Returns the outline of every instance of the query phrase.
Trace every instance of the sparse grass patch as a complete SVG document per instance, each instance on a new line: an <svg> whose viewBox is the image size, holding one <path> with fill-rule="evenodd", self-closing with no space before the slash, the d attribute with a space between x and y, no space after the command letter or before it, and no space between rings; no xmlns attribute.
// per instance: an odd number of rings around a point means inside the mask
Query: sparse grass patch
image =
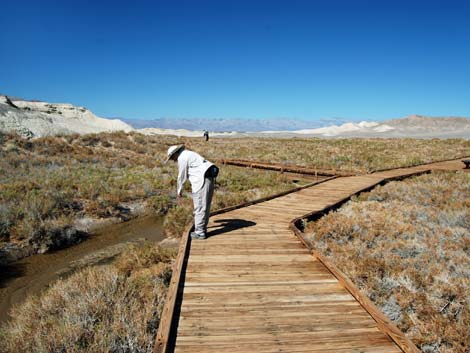
<svg viewBox="0 0 470 353"><path fill-rule="evenodd" d="M26 141L14 135L2 135L0 145L0 243L40 240L45 233L69 226L77 216L106 217L116 215L121 202L146 201L157 213L166 214L165 234L177 237L192 219L192 201L189 195L176 203L176 164L162 164L169 145L182 143L212 160L219 158L239 158L302 165L315 168L361 171L405 166L466 155L470 147L470 142L464 140L294 139L212 139L208 144L199 139L179 138L168 136L149 137L138 134L118 132L109 134L58 136ZM393 198L397 191L362 196L369 204L367 211L378 215L370 231L366 229L367 223L356 225L357 212L363 214L364 209L354 209L351 217L346 213L340 222L330 218L332 224L319 227L327 232L317 241L332 238L324 250L328 253L339 252L338 258L360 263L357 258L364 258L363 264L353 270L359 282L374 279L368 290L373 298L393 293L393 297L378 300L378 304L392 312L397 304L406 308L397 314L402 328L408 327L412 337L419 337L421 346L436 342L443 348L465 335L465 325L455 326L437 320L441 317L468 325L468 302L462 300L468 288L467 260L470 244L468 233L468 204L458 196L469 192L466 178L460 186L442 184L443 191L437 199L429 201L425 188L410 187L401 193L419 206L404 206ZM11 322L0 335L4 352L94 352L109 351L146 352L151 350L170 273L171 254L149 248L131 250L113 264L85 269L54 285L43 296L28 299L25 305L16 309ZM288 177L273 172L222 166L212 208L214 210L273 194L294 187ZM426 247L433 247L443 252L436 255L442 268L451 264L441 277L432 277L436 268L426 269L426 262L435 261L431 255L422 256L422 262L413 262L405 267L406 276L401 275L402 260L420 258ZM429 301L441 311L416 332L411 329L417 321L424 322L425 312L418 311ZM437 283L452 284L437 292L436 298L428 298L420 287ZM444 198L451 203L447 211L433 214L422 208L428 201L437 208L445 204ZM430 231L434 234L443 234L452 241L441 242L434 237L422 236ZM381 251L391 248L385 262L380 252L366 257L375 246ZM342 253L343 246L349 243L360 252ZM434 322L442 323L442 331L432 331ZM393 244L381 245L380 239L393 239ZM405 213L405 221L393 214L400 211ZM360 248L361 241L369 245Z"/></svg>
<svg viewBox="0 0 470 353"><path fill-rule="evenodd" d="M470 140L460 139L427 139L395 138L382 139L378 138L340 138L336 139L302 138L283 139L269 138L215 138L208 144L198 139L192 139L188 140L192 148L203 153L208 158L241 158L258 161L283 163L304 166L312 168L359 172L367 172L385 169L403 167L443 160L457 158L470 155Z"/></svg>
<svg viewBox="0 0 470 353"><path fill-rule="evenodd" d="M180 236L182 230L192 218L192 201L183 199L178 206L175 197L177 166L173 163L163 164L168 146L182 141L174 137L165 136L151 137L135 133L110 133L48 137L28 141L15 135L4 135L4 146L0 150L0 203L2 210L0 218L0 242L21 242L40 239L49 229L47 225L63 223L63 227L70 227L76 217L108 217L120 215L120 204L128 202L145 202L157 213L163 215L168 213L166 224L166 235ZM219 179L213 209L224 207L288 188L293 187L292 183L275 172L262 172L224 166Z"/></svg>
<svg viewBox="0 0 470 353"><path fill-rule="evenodd" d="M13 310L12 319L0 332L0 353L56 352L79 353L90 352L152 352L167 289L171 276L171 263L175 253L150 245L140 247L134 246L125 251L113 264L82 269L65 280L59 280L40 296L31 297L24 303Z"/></svg>
<svg viewBox="0 0 470 353"><path fill-rule="evenodd" d="M175 193L176 167L174 163L163 164L168 146L181 143L214 161L219 158L237 158L302 165L314 168L362 172L386 168L399 167L457 157L470 154L470 141L455 139L448 140L380 139L331 139L213 138L208 144L201 138L178 138L174 136L145 136L138 133L116 132L84 135L51 136L27 141L12 133L3 135L0 149L0 203L2 210L0 221L0 242L23 242L33 238L35 233L46 231L46 223L60 219L68 228L76 217L121 217L121 204L126 202L145 203L158 214L169 214L167 235L178 235L191 216L191 203L185 201L181 205L185 210L177 210ZM278 178L276 172L266 173L223 166L218 188L215 195L213 209L221 208L284 190L292 185L287 179Z"/></svg>
<svg viewBox="0 0 470 353"><path fill-rule="evenodd" d="M424 352L467 353L470 346L470 295L470 207L470 174L438 172L398 182L393 182L353 199L337 211L309 224L306 233L313 247L321 251L364 291L412 340Z"/></svg>

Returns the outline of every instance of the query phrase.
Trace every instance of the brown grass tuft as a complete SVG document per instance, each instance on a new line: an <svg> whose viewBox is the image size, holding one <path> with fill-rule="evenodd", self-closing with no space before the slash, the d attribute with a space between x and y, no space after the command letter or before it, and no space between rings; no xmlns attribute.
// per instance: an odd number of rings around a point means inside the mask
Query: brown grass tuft
<svg viewBox="0 0 470 353"><path fill-rule="evenodd" d="M30 298L23 304L12 311L12 319L2 330L0 334L1 343L0 348L1 353L52 352L91 352L152 352L154 341L171 275L171 262L174 255L153 245L147 245L143 247L130 247L114 264L83 269L64 280L59 280L40 296Z"/></svg>
<svg viewBox="0 0 470 353"><path fill-rule="evenodd" d="M312 246L323 252L375 302L414 342L424 352L467 353L470 346L470 296L470 198L470 174L460 173L435 173L399 182L393 182L355 198L336 212L331 213L308 226L307 234Z"/></svg>

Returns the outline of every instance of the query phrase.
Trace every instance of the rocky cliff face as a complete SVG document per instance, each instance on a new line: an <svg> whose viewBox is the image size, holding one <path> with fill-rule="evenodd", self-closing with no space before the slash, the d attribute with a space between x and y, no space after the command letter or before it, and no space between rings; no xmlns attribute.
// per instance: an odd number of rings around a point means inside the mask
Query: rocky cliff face
<svg viewBox="0 0 470 353"><path fill-rule="evenodd" d="M5 132L16 132L26 137L38 137L50 135L76 133L81 134L123 130L128 131L134 130L131 126L119 120L104 119L96 116L90 111L82 107L77 107L70 104L55 104L44 102L38 102L18 100L11 100L6 96L0 94L0 131Z"/></svg>

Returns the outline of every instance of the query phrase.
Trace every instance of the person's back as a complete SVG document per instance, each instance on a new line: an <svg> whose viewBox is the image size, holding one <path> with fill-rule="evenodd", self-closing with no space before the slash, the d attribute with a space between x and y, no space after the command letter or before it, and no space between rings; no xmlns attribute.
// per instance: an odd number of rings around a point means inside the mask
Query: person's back
<svg viewBox="0 0 470 353"><path fill-rule="evenodd" d="M204 183L204 175L208 168L214 164L206 160L201 156L197 153L192 151L187 150L183 150L178 157L178 194L182 189L183 185L187 178L188 178L191 184L192 190L193 193L200 190Z"/></svg>
<svg viewBox="0 0 470 353"><path fill-rule="evenodd" d="M191 233L191 237L197 239L206 239L207 227L210 212L210 208L214 190L215 178L218 173L218 168L212 163L206 160L196 152L185 150L184 144L179 146L171 146L168 150L167 154L168 158L178 163L178 174L177 191L178 197L182 196L183 187L188 178L192 188L192 194L194 205L194 232Z"/></svg>

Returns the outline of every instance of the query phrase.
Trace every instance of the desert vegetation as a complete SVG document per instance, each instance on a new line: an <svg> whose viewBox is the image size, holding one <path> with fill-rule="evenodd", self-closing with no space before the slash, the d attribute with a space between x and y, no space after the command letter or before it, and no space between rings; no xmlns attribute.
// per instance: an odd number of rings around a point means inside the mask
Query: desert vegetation
<svg viewBox="0 0 470 353"><path fill-rule="evenodd" d="M470 156L470 140L460 139L421 139L401 138L391 139L369 138L365 139L344 138L332 139L304 138L279 139L273 138L227 138L223 139L213 139L209 145L199 139L195 139L190 142L206 155L213 158L241 158L258 161L283 163L321 169L328 169L358 173L370 172L385 169L412 166L436 161Z"/></svg>
<svg viewBox="0 0 470 353"><path fill-rule="evenodd" d="M470 345L470 296L470 186L470 173L437 172L399 182L392 182L356 197L339 209L314 222L309 223L306 231L307 239L313 247L322 252L374 301L423 352L466 353Z"/></svg>
<svg viewBox="0 0 470 353"><path fill-rule="evenodd" d="M171 264L175 253L160 248L153 244L137 247L130 247L116 260L111 264L82 269L65 280L56 282L40 296L29 297L24 304L15 308L12 313L12 319L0 330L0 353L56 352L91 352L152 352L167 289L171 276Z"/></svg>
<svg viewBox="0 0 470 353"><path fill-rule="evenodd" d="M130 208L143 204L149 213L168 214L165 230L167 235L179 236L182 229L191 218L192 203L189 196L176 205L176 165L172 163L163 164L168 145L183 142L173 137L149 137L137 134L113 133L109 134L61 136L27 140L14 135L5 135L1 137L0 162L0 244L27 242L35 247L38 252L70 245L60 241L61 237L68 239L77 218L86 217L96 218L107 217L128 218ZM292 181L276 172L262 172L225 166L218 179L217 190L213 205L214 209L266 195L293 187Z"/></svg>
<svg viewBox="0 0 470 353"><path fill-rule="evenodd" d="M170 137L147 137L137 134L114 133L97 135L48 137L34 140L26 140L14 135L3 136L1 143L1 184L0 195L2 211L1 218L1 241L5 244L25 241L47 247L51 245L46 235L56 235L53 231L72 227L77 217L120 217L125 204L144 203L149 211L165 215L165 233L170 236L180 236L185 225L192 221L192 200L188 197L176 202L176 163L163 164L167 147L180 141ZM104 351L151 352L170 275L170 263L174 254L149 246L142 248L132 247L111 265L88 267L55 283L41 295L32 297L12 311L10 321L2 330L0 351L11 352L45 351L88 352ZM217 190L213 203L213 210L295 187L290 179L275 172L251 170L224 166L217 180Z"/></svg>
<svg viewBox="0 0 470 353"><path fill-rule="evenodd" d="M85 135L73 135L50 137L28 140L15 135L0 135L0 243L29 241L40 252L69 245L60 238L69 239L76 217L115 217L126 219L130 210L137 204L142 204L160 214L168 214L165 231L170 235L178 235L183 224L190 219L191 203L189 199L183 200L176 208L175 185L176 166L172 163L163 164L168 145L183 143L212 160L223 158L237 158L302 165L322 169L351 170L355 172L363 172L380 169L406 166L439 160L454 158L470 154L470 140L358 139L305 139L235 138L211 139L211 143L205 143L202 138L178 138L174 136L147 136L136 133L117 132ZM214 201L214 209L283 190L291 186L288 179L276 173L246 170L225 166L218 181L219 186ZM63 236L64 229L68 232L68 236Z"/></svg>
<svg viewBox="0 0 470 353"><path fill-rule="evenodd" d="M176 201L176 164L163 162L168 146L181 143L214 161L220 158L237 158L302 165L322 169L333 169L360 172L411 165L470 155L470 142L463 140L416 140L342 139L334 140L312 139L257 139L253 138L213 139L207 144L202 139L168 136L144 136L139 133L117 133L58 136L29 140L13 135L0 135L0 245L26 243L34 245L39 252L64 245L54 240L64 233L73 231L76 220L82 217L116 217L126 220L135 205L143 205L146 211L165 215L164 233L168 236L180 236L184 228L192 219L192 201L190 197ZM110 351L145 352L151 350L170 274L171 253L150 246L142 248L131 248L112 264L86 268L54 284L39 297L33 297L12 312L12 320L1 331L4 352L55 351L80 352ZM287 176L274 172L222 166L213 203L213 210L265 196L292 188L293 184ZM456 291L452 288L438 295L441 312L458 320L468 314L461 306L461 289ZM442 334L408 330L411 337L422 337L418 343L423 347L439 342L439 347L455 344L450 339L432 340ZM378 304L386 310L404 298L413 303L407 293L418 290L411 286L408 292L400 292ZM420 315L400 310L400 326L405 329ZM415 278L410 274L406 281ZM460 271L459 266L451 271ZM453 278L450 271L446 276Z"/></svg>
<svg viewBox="0 0 470 353"><path fill-rule="evenodd" d="M136 133L117 132L85 135L52 136L30 140L12 134L0 135L0 244L16 244L28 242L33 247L32 252L42 252L66 246L83 238L74 228L77 218L86 217L96 218L109 217L127 219L131 209L139 207L162 214L168 214L165 231L169 235L177 235L191 217L191 203L189 199L183 200L176 208L175 181L176 167L173 163L163 164L168 145L183 143L212 160L231 157L301 165L322 169L350 170L360 172L411 165L462 156L470 154L470 142L465 140L359 139L301 139L237 138L211 139L211 143L205 143L202 138L180 138L173 136L147 136ZM290 188L289 180L276 173L246 170L225 166L219 178L219 185L214 202L214 209Z"/></svg>
<svg viewBox="0 0 470 353"><path fill-rule="evenodd" d="M176 226L190 219L191 201L185 200L176 208L174 189L176 167L173 163L162 164L168 145L184 143L211 159L228 158L240 158L302 165L324 169L351 170L357 172L411 165L462 156L470 153L470 143L464 140L360 139L280 139L264 138L212 139L209 144L197 138L179 138L172 136L146 136L136 133L119 132L98 134L49 137L29 140L13 135L2 135L0 139L1 147L1 179L0 200L2 209L0 223L0 241L20 242L26 239L34 244L41 244L39 252L65 245L50 238L52 233L57 239L65 228L71 231L77 216L128 218L126 211L136 203L145 203L148 208L162 214L168 214L166 232L172 235L179 234L181 227ZM221 207L288 188L288 181L279 177L274 173L244 170L226 166L219 180L219 187L214 204L215 208Z"/></svg>

